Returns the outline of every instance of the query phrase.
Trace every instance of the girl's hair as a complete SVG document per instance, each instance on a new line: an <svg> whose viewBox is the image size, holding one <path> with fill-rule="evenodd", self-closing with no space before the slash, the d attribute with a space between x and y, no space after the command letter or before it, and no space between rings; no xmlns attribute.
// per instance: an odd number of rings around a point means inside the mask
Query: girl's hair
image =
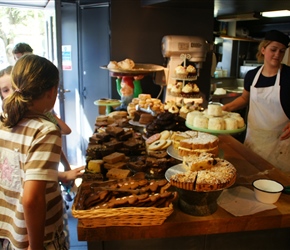
<svg viewBox="0 0 290 250"><path fill-rule="evenodd" d="M1 70L0 71L0 77L3 77L5 75L10 75L12 70L13 66L9 66Z"/></svg>
<svg viewBox="0 0 290 250"><path fill-rule="evenodd" d="M12 86L14 93L10 95L4 100L3 105L3 113L0 118L4 125L8 127L13 127L23 118L25 114L29 109L32 104L33 100L37 100L42 98L45 92L58 85L59 81L59 72L56 66L51 62L45 58L33 54L29 54L23 56L17 61L12 70L11 74Z"/></svg>
<svg viewBox="0 0 290 250"><path fill-rule="evenodd" d="M272 41L266 40L262 40L259 45L258 47L258 51L256 55L256 57L258 61L259 62L263 62L264 60L264 56L261 52L262 48L266 48Z"/></svg>

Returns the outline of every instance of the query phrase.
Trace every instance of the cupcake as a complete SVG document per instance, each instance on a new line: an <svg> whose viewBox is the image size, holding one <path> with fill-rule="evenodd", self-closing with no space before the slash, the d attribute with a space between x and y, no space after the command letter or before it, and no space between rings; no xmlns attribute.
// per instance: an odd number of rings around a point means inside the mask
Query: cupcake
<svg viewBox="0 0 290 250"><path fill-rule="evenodd" d="M182 82L177 82L176 84L172 86L171 90L171 94L174 96L179 96L181 94L182 90Z"/></svg>
<svg viewBox="0 0 290 250"><path fill-rule="evenodd" d="M184 67L180 65L176 67L175 70L175 76L179 78L186 78L188 74L188 73L185 67Z"/></svg>
<svg viewBox="0 0 290 250"><path fill-rule="evenodd" d="M186 69L186 70L188 73L188 77L192 77L196 76L197 70L196 72L196 68L192 65L188 65Z"/></svg>

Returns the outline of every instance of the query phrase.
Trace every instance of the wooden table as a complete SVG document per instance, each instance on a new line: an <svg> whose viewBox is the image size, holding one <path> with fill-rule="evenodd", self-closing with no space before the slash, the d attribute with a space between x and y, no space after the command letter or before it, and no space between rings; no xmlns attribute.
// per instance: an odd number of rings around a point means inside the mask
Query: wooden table
<svg viewBox="0 0 290 250"><path fill-rule="evenodd" d="M231 233L249 231L249 232L272 229L282 229L281 235L287 231L288 236L286 244L289 246L290 218L290 195L282 194L277 203L277 209L268 210L253 215L236 217L219 207L217 211L212 215L199 217L188 215L180 211L177 205L174 208L174 212L161 226L137 227L110 227L84 228L78 223L78 239L81 241L89 241L88 246L95 246L92 242L127 240L149 239L162 238L172 238L188 236L221 235L227 235ZM250 187L253 180L260 178L266 178L275 179L285 186L290 184L290 177L278 170L269 163L248 149L242 144L231 136L227 135L219 135L220 141L219 147L224 151L224 158L230 162L236 167L238 174L235 185L240 185ZM273 236L272 230L268 231L262 231L262 235L266 237L265 232L269 232ZM280 248L275 249L283 249L282 245Z"/></svg>

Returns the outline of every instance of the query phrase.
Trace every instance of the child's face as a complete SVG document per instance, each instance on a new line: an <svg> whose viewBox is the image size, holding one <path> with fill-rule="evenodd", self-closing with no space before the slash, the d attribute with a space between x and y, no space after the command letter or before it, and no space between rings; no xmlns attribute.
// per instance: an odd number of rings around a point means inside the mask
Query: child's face
<svg viewBox="0 0 290 250"><path fill-rule="evenodd" d="M0 78L0 90L1 98L3 99L7 97L8 95L12 94L13 90L12 91L11 76L6 74L1 77Z"/></svg>

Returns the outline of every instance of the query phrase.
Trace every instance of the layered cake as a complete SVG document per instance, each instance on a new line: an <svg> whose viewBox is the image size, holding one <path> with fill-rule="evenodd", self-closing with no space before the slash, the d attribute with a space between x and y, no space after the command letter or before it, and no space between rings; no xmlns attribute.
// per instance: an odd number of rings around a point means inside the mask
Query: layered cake
<svg viewBox="0 0 290 250"><path fill-rule="evenodd" d="M186 139L184 139L179 142L178 153L181 156L187 156L195 154L199 155L200 153L204 153L204 152L213 154L214 156L218 156L219 151L218 146L219 140L217 136L210 134L201 132L193 131L189 131L190 138Z"/></svg>

